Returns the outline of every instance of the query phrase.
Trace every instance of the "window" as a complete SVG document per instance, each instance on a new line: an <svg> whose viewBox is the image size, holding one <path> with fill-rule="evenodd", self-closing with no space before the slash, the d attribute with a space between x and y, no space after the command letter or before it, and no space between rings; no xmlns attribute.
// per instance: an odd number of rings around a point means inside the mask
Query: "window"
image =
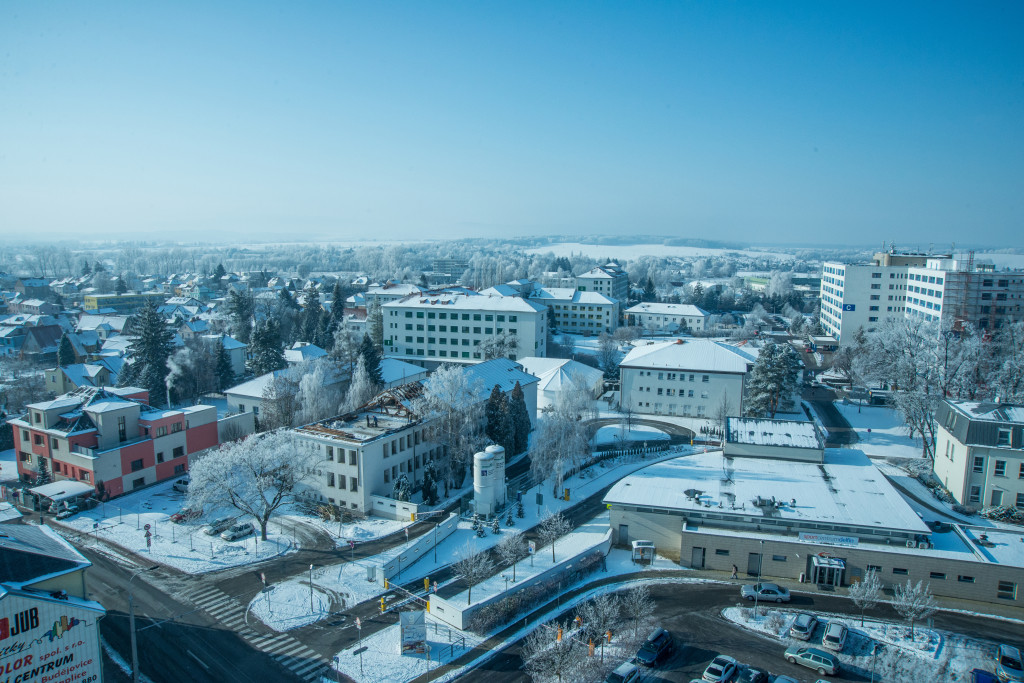
<svg viewBox="0 0 1024 683"><path fill-rule="evenodd" d="M999 429L998 431L996 445L999 446L1010 446L1010 437L1011 431L1008 429Z"/></svg>
<svg viewBox="0 0 1024 683"><path fill-rule="evenodd" d="M965 583L975 583L975 578L972 576L962 575L958 575L958 581Z"/></svg>
<svg viewBox="0 0 1024 683"><path fill-rule="evenodd" d="M172 454L172 458L176 458L180 457L184 455L184 448L182 445L177 447L173 448Z"/></svg>
<svg viewBox="0 0 1024 683"><path fill-rule="evenodd" d="M89 472L84 470L80 472L82 480L87 482L90 481L91 477Z"/></svg>
<svg viewBox="0 0 1024 683"><path fill-rule="evenodd" d="M132 480L132 488L137 489L141 488L145 486L145 478L143 477Z"/></svg>
<svg viewBox="0 0 1024 683"><path fill-rule="evenodd" d="M43 445L44 443L44 439L43 435L37 434L35 434L33 440L35 445Z"/></svg>
<svg viewBox="0 0 1024 683"><path fill-rule="evenodd" d="M350 477L349 481L350 485L349 490L352 492L356 492L358 489L358 479L355 477ZM353 505L354 508L358 506Z"/></svg>
<svg viewBox="0 0 1024 683"><path fill-rule="evenodd" d="M328 473L327 482L328 487L335 487L335 475L332 473Z"/></svg>
<svg viewBox="0 0 1024 683"><path fill-rule="evenodd" d="M117 420L118 425L119 439L122 443L127 440L126 429L126 420L125 416L119 416Z"/></svg>
<svg viewBox="0 0 1024 683"><path fill-rule="evenodd" d="M164 461L164 453L162 452L157 452L156 455L156 462L159 463L163 463Z"/></svg>
<svg viewBox="0 0 1024 683"><path fill-rule="evenodd" d="M171 431L172 433L176 433L182 431L182 423L178 422L176 422L171 425Z"/></svg>
<svg viewBox="0 0 1024 683"><path fill-rule="evenodd" d="M26 430L22 430L21 435L22 441L29 441L30 437L29 432Z"/></svg>
<svg viewBox="0 0 1024 683"><path fill-rule="evenodd" d="M776 562L786 562L787 560L787 556L783 555L772 555L772 560Z"/></svg>
<svg viewBox="0 0 1024 683"><path fill-rule="evenodd" d="M882 566L868 564L865 569L869 572L873 571L877 573L881 573L882 569Z"/></svg>
<svg viewBox="0 0 1024 683"><path fill-rule="evenodd" d="M144 468L144 464L142 459L135 459L130 464L131 471L134 472L139 471Z"/></svg>
<svg viewBox="0 0 1024 683"><path fill-rule="evenodd" d="M1002 504L1002 490L994 490L991 492L990 505L993 506L998 506Z"/></svg>
<svg viewBox="0 0 1024 683"><path fill-rule="evenodd" d="M934 572L930 572L930 578L938 580L946 580L946 574L942 572L936 572L932 571Z"/></svg>
<svg viewBox="0 0 1024 683"><path fill-rule="evenodd" d="M716 549L715 553L719 556L728 556L730 551L727 549Z"/></svg>
<svg viewBox="0 0 1024 683"><path fill-rule="evenodd" d="M702 380L700 380L704 383L708 383L709 381L709 375L702 375Z"/></svg>
<svg viewBox="0 0 1024 683"><path fill-rule="evenodd" d="M333 446L327 446L326 449L326 458L329 462L334 460L334 451Z"/></svg>
<svg viewBox="0 0 1024 683"><path fill-rule="evenodd" d="M1016 596L1016 585L1014 582L1006 581L999 581L997 587L997 597L1000 599L1015 600Z"/></svg>
<svg viewBox="0 0 1024 683"><path fill-rule="evenodd" d="M974 458L973 471L976 473L984 473L984 456L975 456Z"/></svg>
<svg viewBox="0 0 1024 683"><path fill-rule="evenodd" d="M995 460L994 476L1001 477L1006 477L1006 461L1002 460Z"/></svg>
<svg viewBox="0 0 1024 683"><path fill-rule="evenodd" d="M155 431L155 437L161 437L167 435L167 426L158 426Z"/></svg>
<svg viewBox="0 0 1024 683"><path fill-rule="evenodd" d="M174 467L174 474L182 474L186 471L186 467L185 464L176 464Z"/></svg>
<svg viewBox="0 0 1024 683"><path fill-rule="evenodd" d="M896 575L907 575L909 571L905 568L898 568L894 567L891 572Z"/></svg>
<svg viewBox="0 0 1024 683"><path fill-rule="evenodd" d="M970 486L969 503L980 503L981 487L979 486Z"/></svg>
<svg viewBox="0 0 1024 683"><path fill-rule="evenodd" d="M245 404L240 403L239 406L239 412L242 413L246 412L246 408Z"/></svg>

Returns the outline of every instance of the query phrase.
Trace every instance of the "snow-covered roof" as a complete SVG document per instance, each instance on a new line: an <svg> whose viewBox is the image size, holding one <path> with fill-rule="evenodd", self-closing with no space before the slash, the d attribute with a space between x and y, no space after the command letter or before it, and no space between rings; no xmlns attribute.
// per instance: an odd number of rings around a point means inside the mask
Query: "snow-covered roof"
<svg viewBox="0 0 1024 683"><path fill-rule="evenodd" d="M62 409L76 407L81 404L82 400L81 398L62 396L49 401L27 404L27 408L46 411L56 409Z"/></svg>
<svg viewBox="0 0 1024 683"><path fill-rule="evenodd" d="M30 489L32 493L57 501L63 500L90 493L94 490L91 484L73 480L62 480L35 487Z"/></svg>
<svg viewBox="0 0 1024 683"><path fill-rule="evenodd" d="M753 445L817 449L824 449L824 442L814 422L802 422L791 420L781 420L757 418L728 417L728 442Z"/></svg>
<svg viewBox="0 0 1024 683"><path fill-rule="evenodd" d="M527 357L517 361L527 373L538 377L538 391L558 391L572 386L572 379L577 376L582 377L588 386L595 386L603 381L603 373L599 370L574 360L553 358Z"/></svg>
<svg viewBox="0 0 1024 683"><path fill-rule="evenodd" d="M722 342L704 339L678 339L674 341L651 343L634 347L621 362L620 367L646 368L731 373L747 373L747 366L756 362L756 356L735 346Z"/></svg>
<svg viewBox="0 0 1024 683"><path fill-rule="evenodd" d="M695 317L705 317L709 314L702 309L692 304L654 303L641 303L628 308L625 312L629 314L677 315Z"/></svg>
<svg viewBox="0 0 1024 683"><path fill-rule="evenodd" d="M327 352L320 347L310 343L304 342L295 342L293 346L283 352L285 360L290 363L297 363L327 356Z"/></svg>
<svg viewBox="0 0 1024 683"><path fill-rule="evenodd" d="M380 367L383 383L389 385L399 383L405 378L409 378L409 382L426 375L427 371L423 368L394 358L386 357L381 360Z"/></svg>
<svg viewBox="0 0 1024 683"><path fill-rule="evenodd" d="M530 295L531 299L543 301L556 301L570 303L598 305L616 305L617 300L596 292L580 291L573 288L559 288L549 287L535 290Z"/></svg>
<svg viewBox="0 0 1024 683"><path fill-rule="evenodd" d="M463 293L432 293L421 295L415 295L383 304L382 308L428 308L462 310L466 311L509 312L543 312L546 307L518 297L498 296L470 295Z"/></svg>
<svg viewBox="0 0 1024 683"><path fill-rule="evenodd" d="M1024 406L1012 404L985 402L973 402L947 399L947 403L954 409L966 415L973 420L982 420L1007 424L1024 424Z"/></svg>
<svg viewBox="0 0 1024 683"><path fill-rule="evenodd" d="M138 406L139 404L132 401L116 398L108 398L95 401L84 407L85 411L93 413L101 413L124 409L129 407Z"/></svg>
<svg viewBox="0 0 1024 683"><path fill-rule="evenodd" d="M267 387L273 380L277 376L287 373L287 370L279 370L274 372L265 374L225 390L225 394L240 396L250 398L262 398Z"/></svg>
<svg viewBox="0 0 1024 683"><path fill-rule="evenodd" d="M607 504L641 506L673 510L703 510L715 507L714 514L740 519L763 514L752 502L757 498L776 498L780 505L772 508L775 519L796 521L802 524L818 522L865 528L881 528L927 534L932 532L863 452L852 449L827 449L824 464L795 461L739 457L727 458L720 452L705 453L673 459L649 466L616 483L603 500ZM687 490L700 491L699 499L687 496Z"/></svg>
<svg viewBox="0 0 1024 683"><path fill-rule="evenodd" d="M523 387L539 381L537 377L524 371L520 365L508 358L497 358L466 367L465 371L469 385L473 386L479 381L483 388L483 398L487 397L496 384L502 392L508 392L512 390L517 382Z"/></svg>

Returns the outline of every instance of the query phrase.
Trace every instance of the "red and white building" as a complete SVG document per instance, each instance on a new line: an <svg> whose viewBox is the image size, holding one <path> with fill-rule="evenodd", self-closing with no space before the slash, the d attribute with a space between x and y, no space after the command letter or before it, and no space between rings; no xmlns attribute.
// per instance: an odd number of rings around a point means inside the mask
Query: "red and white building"
<svg viewBox="0 0 1024 683"><path fill-rule="evenodd" d="M179 409L159 409L148 406L148 391L137 388L102 388L84 387L53 400L27 405L27 414L9 421L13 429L19 475L22 481L36 482L44 467L53 481L72 480L91 484L98 495L117 496L188 472L189 457L219 445L217 409L213 406L197 405Z"/></svg>

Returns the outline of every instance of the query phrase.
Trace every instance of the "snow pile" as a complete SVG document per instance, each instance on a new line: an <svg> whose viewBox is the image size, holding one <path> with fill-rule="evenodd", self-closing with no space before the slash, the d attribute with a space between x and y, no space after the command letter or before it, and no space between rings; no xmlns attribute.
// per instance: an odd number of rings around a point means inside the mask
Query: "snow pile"
<svg viewBox="0 0 1024 683"><path fill-rule="evenodd" d="M593 439L593 444L597 446L604 445L614 445L639 444L646 442L652 444L656 442L664 442L670 439L669 435L664 432L653 427L637 425L625 430L620 426L610 425L599 428Z"/></svg>
<svg viewBox="0 0 1024 683"><path fill-rule="evenodd" d="M62 524L88 537L106 541L154 562L169 566L186 573L197 574L258 562L289 551L292 547L291 539L272 523L268 531L268 541L259 540L258 533L232 542L222 540L219 535L208 536L201 530L210 519L231 514L226 511L212 511L202 518L178 524L172 523L168 517L184 507L184 494L172 490L172 482L168 482L107 502L62 521L53 521L52 525L59 530ZM146 544L146 525L149 525L151 547Z"/></svg>
<svg viewBox="0 0 1024 683"><path fill-rule="evenodd" d="M264 623L275 624L275 630L282 631L300 627L320 620L329 615L332 596L315 585L311 591L308 578L305 583L295 580L269 586L250 603L249 610Z"/></svg>
<svg viewBox="0 0 1024 683"><path fill-rule="evenodd" d="M910 628L903 623L866 619L863 624L856 617L808 612L818 617L819 625L809 643L790 638L786 635L798 611L759 608L757 616L751 607L733 607L723 610L724 617L742 627L769 635L783 641L783 645L819 646L824 623L837 622L846 625L849 630L845 648L838 654L844 677L870 678L873 666L879 680L915 680L924 681L967 680L968 672L974 668L987 668L990 664L997 645L993 642L955 633L940 631L917 626L911 639Z"/></svg>

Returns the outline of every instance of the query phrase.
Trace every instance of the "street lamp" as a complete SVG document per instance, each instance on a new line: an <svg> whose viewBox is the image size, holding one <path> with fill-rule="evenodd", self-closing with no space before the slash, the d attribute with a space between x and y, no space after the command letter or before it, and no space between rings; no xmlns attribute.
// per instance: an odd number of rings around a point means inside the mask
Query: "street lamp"
<svg viewBox="0 0 1024 683"><path fill-rule="evenodd" d="M756 621L759 594L760 590L761 576L761 571L763 563L763 547L764 541L763 539L759 541L760 547L758 566L757 579L754 592L754 618Z"/></svg>
<svg viewBox="0 0 1024 683"><path fill-rule="evenodd" d="M311 617L314 612L314 606L313 583L313 571L314 565L310 563L309 568L310 576L309 580L310 590L310 595Z"/></svg>
<svg viewBox="0 0 1024 683"><path fill-rule="evenodd" d="M132 660L132 679L133 683L139 683L139 676L137 646L133 594L131 590L131 583L136 577L142 573L157 569L160 565L154 565L149 567L137 570L130 578L127 584L129 603L130 636Z"/></svg>
<svg viewBox="0 0 1024 683"><path fill-rule="evenodd" d="M509 578L506 574L501 574L502 578L504 579L505 583L504 595L505 609L507 609L507 594Z"/></svg>
<svg viewBox="0 0 1024 683"><path fill-rule="evenodd" d="M872 656L872 662L871 683L874 683L875 679L876 665L876 657L878 652L883 646L877 642L873 645L871 654Z"/></svg>

